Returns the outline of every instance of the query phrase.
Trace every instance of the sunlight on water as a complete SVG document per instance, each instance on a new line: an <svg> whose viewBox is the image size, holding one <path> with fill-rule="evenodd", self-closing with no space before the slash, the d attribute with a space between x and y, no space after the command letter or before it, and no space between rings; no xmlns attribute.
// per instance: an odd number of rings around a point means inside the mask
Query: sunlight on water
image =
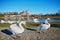
<svg viewBox="0 0 60 40"><path fill-rule="evenodd" d="M49 18L51 19L50 22L60 22L60 18ZM37 17L38 21L42 22L47 18L38 18ZM34 21L33 19L35 18L29 18L30 23L31 22L35 22Z"/></svg>

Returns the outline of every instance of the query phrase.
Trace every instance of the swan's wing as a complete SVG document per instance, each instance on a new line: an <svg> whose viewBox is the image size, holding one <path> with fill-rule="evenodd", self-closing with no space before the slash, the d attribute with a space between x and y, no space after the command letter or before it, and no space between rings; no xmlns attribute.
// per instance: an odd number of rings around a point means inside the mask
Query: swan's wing
<svg viewBox="0 0 60 40"><path fill-rule="evenodd" d="M48 24L42 24L42 29L48 29L50 26L50 24L46 25Z"/></svg>
<svg viewBox="0 0 60 40"><path fill-rule="evenodd" d="M15 24L16 25L12 24L14 25L10 25L10 29L13 34L13 32L17 34L18 34L23 32L25 30L23 30Z"/></svg>

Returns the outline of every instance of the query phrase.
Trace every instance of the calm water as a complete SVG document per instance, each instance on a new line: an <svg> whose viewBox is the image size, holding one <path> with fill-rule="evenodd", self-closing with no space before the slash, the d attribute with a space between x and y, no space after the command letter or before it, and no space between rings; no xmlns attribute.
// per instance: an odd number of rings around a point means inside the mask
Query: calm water
<svg viewBox="0 0 60 40"><path fill-rule="evenodd" d="M60 22L60 18L50 18L50 21L48 22ZM43 21L47 18L37 18L39 22L45 22ZM10 20L9 21L13 22L18 22L22 20ZM31 22L34 22L34 18L29 18L30 23ZM6 20L4 21L6 22L9 20Z"/></svg>
<svg viewBox="0 0 60 40"><path fill-rule="evenodd" d="M48 22L60 22L60 18L50 18L50 21ZM38 18L37 17L38 21L42 22L47 18ZM30 23L31 22L35 22L34 21L33 19L35 18L29 18Z"/></svg>

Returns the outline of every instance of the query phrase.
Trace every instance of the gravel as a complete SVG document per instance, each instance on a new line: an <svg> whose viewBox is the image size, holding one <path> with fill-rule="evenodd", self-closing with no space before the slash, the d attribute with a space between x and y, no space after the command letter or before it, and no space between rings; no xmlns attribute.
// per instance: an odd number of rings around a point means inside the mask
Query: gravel
<svg viewBox="0 0 60 40"><path fill-rule="evenodd" d="M7 28L0 28L0 40L60 40L60 28L56 27L52 27L50 28L44 32L39 33L35 30L37 29L31 28L25 28L25 30L21 35L20 33L18 37L17 35L17 38L14 38L14 35L11 34L11 35L4 32L4 30L7 31Z"/></svg>

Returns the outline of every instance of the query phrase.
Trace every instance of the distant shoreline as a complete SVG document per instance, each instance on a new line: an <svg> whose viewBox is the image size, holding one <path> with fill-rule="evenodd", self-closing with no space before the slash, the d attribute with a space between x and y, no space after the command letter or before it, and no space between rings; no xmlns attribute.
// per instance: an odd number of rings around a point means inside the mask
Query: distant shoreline
<svg viewBox="0 0 60 40"><path fill-rule="evenodd" d="M60 16L47 16L44 15L40 16L33 16L34 18L60 18ZM32 16L31 16L31 17L32 17Z"/></svg>
<svg viewBox="0 0 60 40"><path fill-rule="evenodd" d="M43 16L40 18L60 18L60 16L45 16L47 17Z"/></svg>

